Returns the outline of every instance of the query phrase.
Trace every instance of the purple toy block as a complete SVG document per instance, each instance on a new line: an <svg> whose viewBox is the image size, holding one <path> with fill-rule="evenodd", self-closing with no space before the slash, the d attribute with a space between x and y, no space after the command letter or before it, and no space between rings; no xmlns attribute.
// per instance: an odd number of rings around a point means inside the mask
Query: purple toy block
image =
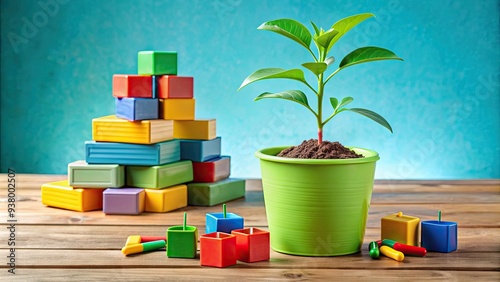
<svg viewBox="0 0 500 282"><path fill-rule="evenodd" d="M145 193L144 189L136 188L107 188L103 193L103 212L106 214L129 214L133 215L143 213L145 206Z"/></svg>

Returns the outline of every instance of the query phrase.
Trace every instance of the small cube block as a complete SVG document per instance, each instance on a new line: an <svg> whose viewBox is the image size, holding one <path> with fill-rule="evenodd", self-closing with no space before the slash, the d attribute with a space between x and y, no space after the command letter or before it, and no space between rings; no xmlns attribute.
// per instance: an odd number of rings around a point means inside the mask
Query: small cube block
<svg viewBox="0 0 500 282"><path fill-rule="evenodd" d="M159 115L158 109L159 105L158 99L144 98L116 98L115 101L116 116L131 121L145 120L158 119Z"/></svg>
<svg viewBox="0 0 500 282"><path fill-rule="evenodd" d="M457 222L441 221L433 221L422 221L421 226L421 246L425 248L429 251L448 253L457 250L458 235L457 232Z"/></svg>
<svg viewBox="0 0 500 282"><path fill-rule="evenodd" d="M177 75L177 52L169 51L140 51L138 54L138 74L143 75Z"/></svg>
<svg viewBox="0 0 500 282"><path fill-rule="evenodd" d="M237 264L236 243L236 238L234 235L218 232L213 232L215 233L205 234L200 236L200 265L205 266L219 267L220 268L226 267Z"/></svg>
<svg viewBox="0 0 500 282"><path fill-rule="evenodd" d="M41 192L42 204L53 207L82 212L96 210L101 210L103 205L103 193L104 189L98 189L94 188L90 189L82 188L74 188L69 185L68 180L63 180L54 182L46 183L41 186Z"/></svg>
<svg viewBox="0 0 500 282"><path fill-rule="evenodd" d="M174 139L173 138L173 121L169 120L147 120L132 122L119 118L113 115L92 119L92 139L95 141L118 142L124 143L147 144L151 144Z"/></svg>
<svg viewBox="0 0 500 282"><path fill-rule="evenodd" d="M228 178L230 174L230 156L222 156L220 157L203 162L193 162L193 171L194 177L193 182L214 182Z"/></svg>
<svg viewBox="0 0 500 282"><path fill-rule="evenodd" d="M157 166L127 166L126 171L126 181L127 185L144 188L155 189L161 189L167 187L189 182L193 180L192 161L180 161L173 163Z"/></svg>
<svg viewBox="0 0 500 282"><path fill-rule="evenodd" d="M109 164L132 165L141 165L150 166L159 165L176 162L180 160L180 140L172 140L149 145L141 144L134 144L107 142L85 141L86 153L86 162L94 164Z"/></svg>
<svg viewBox="0 0 500 282"><path fill-rule="evenodd" d="M167 188L158 190L154 189L145 189L146 194L145 205L145 212L159 212L161 213L170 211L185 207L187 206L187 185L177 185Z"/></svg>
<svg viewBox="0 0 500 282"><path fill-rule="evenodd" d="M160 118L170 120L194 120L195 116L195 99L160 99Z"/></svg>
<svg viewBox="0 0 500 282"><path fill-rule="evenodd" d="M186 230L181 226L172 226L167 229L167 248L166 253L169 258L195 258L197 253L198 233L196 226L186 226Z"/></svg>
<svg viewBox="0 0 500 282"><path fill-rule="evenodd" d="M211 183L188 183L188 204L192 206L211 206L237 199L245 196L245 179L240 179L229 178Z"/></svg>
<svg viewBox="0 0 500 282"><path fill-rule="evenodd" d="M221 154L221 137L218 137L211 140L180 140L181 160L190 160L196 162L203 162L215 158L219 157Z"/></svg>
<svg viewBox="0 0 500 282"><path fill-rule="evenodd" d="M115 74L113 77L112 94L114 97L121 98L127 97L132 98L152 98L153 93L152 88L152 76L144 75L132 75Z"/></svg>
<svg viewBox="0 0 500 282"><path fill-rule="evenodd" d="M209 140L216 138L216 119L208 119L206 120L174 120L174 138L181 139Z"/></svg>
<svg viewBox="0 0 500 282"><path fill-rule="evenodd" d="M218 213L206 213L206 233L219 232L231 233L232 230L239 229L244 229L244 221L243 217L233 213L227 213L225 219L222 212Z"/></svg>
<svg viewBox="0 0 500 282"><path fill-rule="evenodd" d="M236 249L238 260L251 263L251 262L266 261L270 259L270 239L269 232L261 229L251 227L247 228L234 230L230 233L236 236Z"/></svg>
<svg viewBox="0 0 500 282"><path fill-rule="evenodd" d="M418 246L418 239L420 218L405 215L401 212L398 213L381 218L381 239L390 239L396 241L400 243L414 246Z"/></svg>
<svg viewBox="0 0 500 282"><path fill-rule="evenodd" d="M157 98L171 99L172 98L185 98L189 99L193 98L194 94L193 85L193 77L176 76L168 75L155 77L156 84Z"/></svg>
<svg viewBox="0 0 500 282"><path fill-rule="evenodd" d="M121 187L125 184L125 171L124 167L116 164L89 164L82 160L74 162L68 164L68 169L69 185L73 187L96 188Z"/></svg>
<svg viewBox="0 0 500 282"><path fill-rule="evenodd" d="M134 188L109 188L104 191L103 196L103 212L106 214L123 214L136 215L141 213L144 211L145 203L145 193L144 189Z"/></svg>

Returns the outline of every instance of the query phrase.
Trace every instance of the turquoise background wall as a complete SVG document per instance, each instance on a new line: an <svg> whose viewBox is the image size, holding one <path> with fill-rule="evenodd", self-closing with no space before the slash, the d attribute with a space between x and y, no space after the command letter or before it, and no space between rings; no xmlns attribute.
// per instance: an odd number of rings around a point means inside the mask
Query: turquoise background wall
<svg viewBox="0 0 500 282"><path fill-rule="evenodd" d="M311 59L305 49L273 33L255 29L264 21L287 17L306 23L310 20L328 29L338 19L357 13L371 12L378 16L365 22L342 38L333 53L338 63L350 50L367 45L379 46L391 49L406 61L390 61L354 66L336 75L327 88L328 96L355 96L354 106L368 108L380 113L392 123L394 135L364 117L349 113L341 114L325 127L325 139L373 149L381 154L376 176L380 179L449 179L500 178L499 47L499 0L493 0L343 1L312 1L284 0L280 1L206 0L183 1L68 0L2 1L1 6L1 172L13 167L19 173L65 173L67 163L84 158L84 141L91 139L91 119L114 113L114 101L111 95L111 78L114 73L136 73L136 53L141 50L178 50L179 75L193 76L195 80L196 115L200 118L216 118L218 135L223 137L223 153L232 156L232 175L239 177L260 177L259 163L252 153L262 147L299 144L302 140L316 137L315 122L309 112L295 103L268 100L253 102L253 98L262 92L300 88L298 84L287 80L257 83L235 92L244 78L258 68L271 67L293 68Z"/></svg>

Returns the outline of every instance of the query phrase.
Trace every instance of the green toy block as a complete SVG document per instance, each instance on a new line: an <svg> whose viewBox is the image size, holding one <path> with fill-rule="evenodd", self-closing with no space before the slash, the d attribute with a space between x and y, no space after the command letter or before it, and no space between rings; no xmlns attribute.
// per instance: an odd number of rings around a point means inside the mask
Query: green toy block
<svg viewBox="0 0 500 282"><path fill-rule="evenodd" d="M177 52L171 51L140 51L138 54L138 75L177 75Z"/></svg>
<svg viewBox="0 0 500 282"><path fill-rule="evenodd" d="M197 253L197 248L198 234L197 227L193 226L186 226L185 228L182 226L173 226L167 229L167 249L166 253L169 258L195 258Z"/></svg>
<svg viewBox="0 0 500 282"><path fill-rule="evenodd" d="M245 195L245 180L241 179L228 178L223 180L211 183L191 183L187 184L188 188L188 205L195 206L212 206L229 201L246 196Z"/></svg>
<svg viewBox="0 0 500 282"><path fill-rule="evenodd" d="M69 185L73 187L96 188L121 187L125 184L125 171L124 167L116 164L89 164L82 160L68 163L68 173Z"/></svg>
<svg viewBox="0 0 500 282"><path fill-rule="evenodd" d="M181 161L173 163L156 166L126 166L126 181L127 185L135 187L154 189L159 189L189 182L193 180L193 170L191 161Z"/></svg>

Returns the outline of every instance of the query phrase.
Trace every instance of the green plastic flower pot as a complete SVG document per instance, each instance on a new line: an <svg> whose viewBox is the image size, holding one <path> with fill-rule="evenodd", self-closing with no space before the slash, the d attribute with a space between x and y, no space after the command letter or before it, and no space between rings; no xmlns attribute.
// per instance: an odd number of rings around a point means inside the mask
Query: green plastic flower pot
<svg viewBox="0 0 500 282"><path fill-rule="evenodd" d="M288 147L274 147L260 150L254 154L260 159L265 204L269 229L271 238L271 246L273 250L288 254L308 256L338 256L360 252L363 241L372 192L376 162L379 158L377 152L360 148L350 148L356 152L364 155L364 158L348 159L307 159L285 158L276 156L279 152Z"/></svg>

